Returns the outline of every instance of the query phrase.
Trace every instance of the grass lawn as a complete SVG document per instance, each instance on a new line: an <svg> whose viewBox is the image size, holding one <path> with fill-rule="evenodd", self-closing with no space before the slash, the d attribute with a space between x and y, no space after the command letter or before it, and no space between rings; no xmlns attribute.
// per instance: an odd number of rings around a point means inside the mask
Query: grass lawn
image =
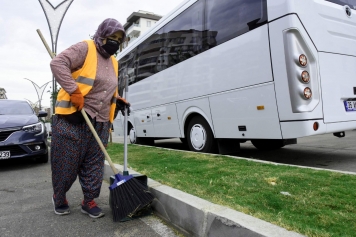
<svg viewBox="0 0 356 237"><path fill-rule="evenodd" d="M244 160L240 160L227 157L168 150L152 147L144 147L133 145L128 145L128 166L138 172L146 175L150 178L161 183L207 200L213 203L223 205L285 228L311 237L316 236L328 237L341 236L356 236L356 176L324 171L260 163ZM123 164L123 144L109 144L107 150L114 163Z"/></svg>

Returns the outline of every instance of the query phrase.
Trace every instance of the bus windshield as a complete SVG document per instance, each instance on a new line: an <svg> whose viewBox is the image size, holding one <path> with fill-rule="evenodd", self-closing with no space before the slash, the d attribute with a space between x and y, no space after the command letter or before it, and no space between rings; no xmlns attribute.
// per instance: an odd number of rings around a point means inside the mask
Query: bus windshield
<svg viewBox="0 0 356 237"><path fill-rule="evenodd" d="M356 10L356 0L325 0L331 2L332 2L336 4L342 5L344 5L342 6L347 5Z"/></svg>

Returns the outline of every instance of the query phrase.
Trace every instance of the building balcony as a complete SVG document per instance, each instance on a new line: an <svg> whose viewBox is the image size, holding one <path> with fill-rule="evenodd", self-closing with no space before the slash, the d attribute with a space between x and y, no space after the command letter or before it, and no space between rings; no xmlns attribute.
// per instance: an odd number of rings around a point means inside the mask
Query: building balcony
<svg viewBox="0 0 356 237"><path fill-rule="evenodd" d="M129 27L126 31L126 33L127 35L132 34L139 34L137 33L141 32L141 28L140 24L133 24L133 25Z"/></svg>

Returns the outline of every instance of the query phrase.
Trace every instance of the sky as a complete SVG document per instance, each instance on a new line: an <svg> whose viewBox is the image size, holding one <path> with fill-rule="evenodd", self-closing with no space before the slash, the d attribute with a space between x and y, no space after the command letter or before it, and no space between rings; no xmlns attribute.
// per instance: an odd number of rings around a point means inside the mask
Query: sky
<svg viewBox="0 0 356 237"><path fill-rule="evenodd" d="M23 79L27 78L41 86L50 81L46 87L41 101L42 107L50 107L50 91L52 91L52 74L49 65L51 59L36 30L40 30L48 44L51 45L51 40L49 28L45 15L38 0L0 0L0 88L5 88L7 99L14 99L27 100L31 103L37 103L38 97L35 89L30 81ZM100 23L107 18L115 18L124 25L128 17L134 12L141 10L152 12L163 16L167 14L180 4L184 0L74 0L70 6L63 20L59 33L57 45L57 54L74 44L83 40L87 39L94 34ZM55 7L64 0L47 0Z"/></svg>

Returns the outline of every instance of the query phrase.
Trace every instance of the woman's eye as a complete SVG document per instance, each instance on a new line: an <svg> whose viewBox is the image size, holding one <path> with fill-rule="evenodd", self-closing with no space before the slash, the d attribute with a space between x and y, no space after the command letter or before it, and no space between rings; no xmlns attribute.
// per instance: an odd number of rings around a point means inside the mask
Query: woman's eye
<svg viewBox="0 0 356 237"><path fill-rule="evenodd" d="M121 43L122 39L118 39L112 38L109 37L108 39L116 41L120 43Z"/></svg>

